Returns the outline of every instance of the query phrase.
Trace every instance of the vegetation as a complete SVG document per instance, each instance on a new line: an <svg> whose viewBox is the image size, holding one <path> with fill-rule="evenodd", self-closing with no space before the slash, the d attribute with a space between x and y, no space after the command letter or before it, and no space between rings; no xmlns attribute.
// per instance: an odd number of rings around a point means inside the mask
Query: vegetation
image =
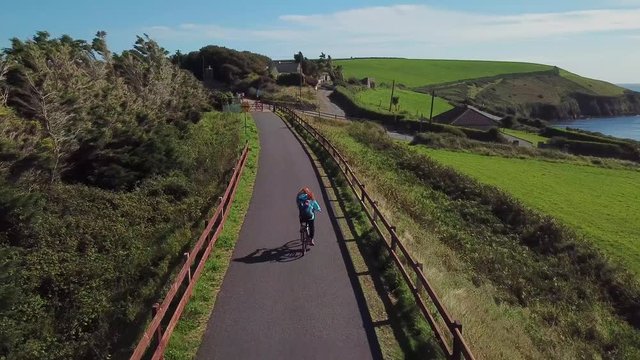
<svg viewBox="0 0 640 360"><path fill-rule="evenodd" d="M418 87L436 84L455 82L462 80L473 79L504 74L531 72L549 70L551 66L536 64L512 62L481 61L443 60L430 60L414 59L384 58L382 59L354 59L336 60L335 63L342 66L345 78L352 77L360 78L373 77L378 84L386 84L390 86L395 79L396 85L401 84L407 87Z"/></svg>
<svg viewBox="0 0 640 360"><path fill-rule="evenodd" d="M127 357L150 314L150 305L160 297L174 269L181 264L182 254L201 230L201 222L221 190L241 146L239 122L235 116L207 113L210 98L193 75L174 66L163 49L148 38L138 38L133 49L115 55L106 47L105 32L99 32L91 44L66 36L52 40L46 32L39 32L29 41L13 39L11 48L5 50L6 71L0 85L10 108L0 112L0 285L0 358L100 359Z"/></svg>
<svg viewBox="0 0 640 360"><path fill-rule="evenodd" d="M199 80L204 80L204 76L203 71L211 66L213 78L217 88L222 88L227 90L248 92L251 87L255 92L258 88L269 89L273 87L274 80L269 77L268 69L271 59L265 56L247 51L239 51L218 46L208 45L197 51L193 51L187 54L183 54L178 51L172 57L172 61L182 68L191 71Z"/></svg>
<svg viewBox="0 0 640 360"><path fill-rule="evenodd" d="M253 188L258 168L258 161L260 150L260 145L258 137L258 131L254 121L250 119L247 126L248 142L250 149L246 162L244 171L239 183L233 204L223 230L215 245L215 251L212 252L196 285L192 296L171 337L165 356L167 360L194 359L202 340L221 285L228 266L253 193Z"/></svg>
<svg viewBox="0 0 640 360"><path fill-rule="evenodd" d="M520 130L501 128L500 131L506 134L526 141L530 143L536 147L539 142L546 143L549 139L549 138L541 136L535 133Z"/></svg>
<svg viewBox="0 0 640 360"><path fill-rule="evenodd" d="M598 80L586 78L570 72L565 70L560 70L560 75L580 85L585 88L590 90L596 93L606 96L615 96L624 95L625 89L619 86L614 85L610 83Z"/></svg>
<svg viewBox="0 0 640 360"><path fill-rule="evenodd" d="M485 358L516 357L546 358L551 357L626 358L638 356L640 340L640 320L638 316L640 288L637 279L609 262L586 241L565 226L522 205L508 195L492 187L484 185L440 165L414 148L390 140L382 130L365 124L346 125L327 121L315 123L334 143L363 177L368 189L377 194L417 258L425 261L426 272L455 316L459 316L465 325L465 333L478 355Z"/></svg>

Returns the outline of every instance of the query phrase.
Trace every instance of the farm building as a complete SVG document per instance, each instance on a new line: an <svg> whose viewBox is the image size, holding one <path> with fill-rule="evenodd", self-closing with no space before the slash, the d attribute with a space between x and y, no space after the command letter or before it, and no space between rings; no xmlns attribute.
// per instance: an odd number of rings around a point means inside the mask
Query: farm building
<svg viewBox="0 0 640 360"><path fill-rule="evenodd" d="M464 107L458 107L434 117L434 121L440 123L457 126L482 130L487 130L491 128L500 126L501 117L482 111L472 106L468 106Z"/></svg>
<svg viewBox="0 0 640 360"><path fill-rule="evenodd" d="M290 60L280 60L278 61L273 61L270 65L270 72L277 78L278 76L283 74L300 73L300 64L294 61Z"/></svg>

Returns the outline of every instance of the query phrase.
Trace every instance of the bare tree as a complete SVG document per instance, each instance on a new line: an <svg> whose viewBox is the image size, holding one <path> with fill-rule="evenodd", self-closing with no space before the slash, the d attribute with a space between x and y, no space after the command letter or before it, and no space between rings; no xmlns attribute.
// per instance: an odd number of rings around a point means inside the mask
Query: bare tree
<svg viewBox="0 0 640 360"><path fill-rule="evenodd" d="M0 106L6 105L8 98L8 88L5 82L7 73L9 69L9 62L5 59L3 55L0 54Z"/></svg>

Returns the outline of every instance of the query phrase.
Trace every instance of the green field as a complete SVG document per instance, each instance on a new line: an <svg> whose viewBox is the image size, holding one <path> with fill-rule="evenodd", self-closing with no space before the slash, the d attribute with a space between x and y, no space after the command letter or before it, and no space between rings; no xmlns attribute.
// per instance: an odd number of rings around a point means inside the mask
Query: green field
<svg viewBox="0 0 640 360"><path fill-rule="evenodd" d="M473 154L422 148L432 157L441 162L478 179L482 182L496 186L510 193L525 204L557 218L578 230L613 258L635 273L640 274L640 194L640 172L628 170L615 170L561 163L485 156Z"/></svg>
<svg viewBox="0 0 640 360"><path fill-rule="evenodd" d="M546 143L549 139L545 137L529 132L523 131L504 128L501 128L500 131L508 135L522 139L531 143L537 147L538 142L542 142Z"/></svg>
<svg viewBox="0 0 640 360"><path fill-rule="evenodd" d="M409 87L416 87L498 75L503 74L522 73L549 70L552 66L537 64L513 62L483 61L443 60L408 59L353 59L334 61L336 65L342 65L345 79L350 77L363 78L368 76L374 78L378 84L384 83L390 86L393 80L398 84L403 84Z"/></svg>
<svg viewBox="0 0 640 360"><path fill-rule="evenodd" d="M407 90L396 89L393 96L399 96L399 113L403 113L407 114L409 118L419 118L415 115L429 117L431 102L431 96ZM388 112L391 93L391 89L387 88L379 88L377 89L366 90L357 92L355 97L358 103L373 111L384 112ZM433 117L453 108L449 103L442 99L436 97L434 103Z"/></svg>

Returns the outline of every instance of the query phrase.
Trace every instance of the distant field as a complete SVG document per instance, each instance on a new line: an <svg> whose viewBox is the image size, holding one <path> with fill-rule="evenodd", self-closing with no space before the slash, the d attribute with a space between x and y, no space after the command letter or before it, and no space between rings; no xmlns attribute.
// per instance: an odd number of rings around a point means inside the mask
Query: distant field
<svg viewBox="0 0 640 360"><path fill-rule="evenodd" d="M431 102L431 97L428 95L407 90L396 89L393 96L399 96L399 113L405 112L409 118L419 118L415 115L429 117ZM374 90L370 90L360 91L356 93L356 100L362 105L374 111L384 112L388 112L391 93L391 89L383 88L379 88ZM442 99L435 97L433 116L440 114L453 108L449 103Z"/></svg>
<svg viewBox="0 0 640 360"><path fill-rule="evenodd" d="M524 203L543 212L553 216L583 233L606 253L635 273L640 275L640 190L640 172L627 170L616 170L560 163L485 156L480 155L422 148L430 156L440 162L472 176L485 183L496 186L510 193Z"/></svg>
<svg viewBox="0 0 640 360"><path fill-rule="evenodd" d="M538 142L546 142L550 139L539 135L529 132L522 131L510 129L503 128L499 130L506 134L525 140L537 146Z"/></svg>
<svg viewBox="0 0 640 360"><path fill-rule="evenodd" d="M446 60L402 59L352 59L350 60L335 60L335 64L343 66L343 72L345 79L353 76L357 78L374 77L378 84L383 83L391 84L393 80L408 87L415 87L448 82L513 73L522 73L549 70L551 66L538 64L511 62L482 61Z"/></svg>

